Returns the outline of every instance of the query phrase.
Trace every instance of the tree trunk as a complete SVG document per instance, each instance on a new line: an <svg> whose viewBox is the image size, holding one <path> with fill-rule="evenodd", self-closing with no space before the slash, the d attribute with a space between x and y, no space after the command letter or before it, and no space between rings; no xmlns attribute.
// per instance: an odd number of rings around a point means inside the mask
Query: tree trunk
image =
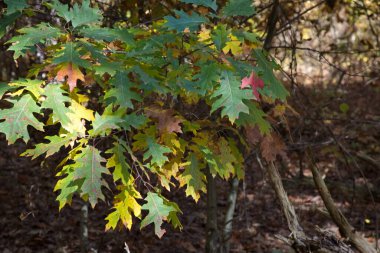
<svg viewBox="0 0 380 253"><path fill-rule="evenodd" d="M238 190L239 182L238 178L234 177L231 182L231 186L228 198L228 205L225 217L225 222L223 232L222 244L222 248L221 252L224 253L229 253L230 251L230 240L232 232L233 217L234 215Z"/></svg>
<svg viewBox="0 0 380 253"><path fill-rule="evenodd" d="M87 253L88 251L88 244L89 246L88 237L88 205L87 203L83 203L81 210L81 219L80 224L81 230L81 234L80 239L81 237L81 252L83 253Z"/></svg>
<svg viewBox="0 0 380 253"><path fill-rule="evenodd" d="M218 253L218 238L217 215L217 198L216 191L215 178L211 174L208 167L206 170L207 186L207 214L206 237L206 253Z"/></svg>

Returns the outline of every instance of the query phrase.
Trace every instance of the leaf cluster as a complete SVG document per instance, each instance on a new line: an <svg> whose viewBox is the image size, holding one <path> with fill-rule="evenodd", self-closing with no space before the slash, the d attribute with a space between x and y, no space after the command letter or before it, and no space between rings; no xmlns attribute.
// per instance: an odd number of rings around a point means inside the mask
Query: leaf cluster
<svg viewBox="0 0 380 253"><path fill-rule="evenodd" d="M4 99L11 103L11 107L0 111L0 130L11 144L20 139L28 143L30 126L44 134L47 126L55 125L60 129L53 135L46 135L45 140L22 154L34 158L41 156L47 157L64 150L68 155L59 163L58 180L54 190L59 191L57 199L61 208L70 203L75 194L90 202L93 207L101 200L105 200L104 191L113 188L117 189L111 212L106 218L106 230L123 225L130 229L135 219L141 219L141 228L153 223L156 235L160 237L166 232L160 227L165 220L177 227L182 228L178 215L181 211L177 204L163 197L165 192L177 187L186 187L186 195L197 201L206 189L205 170L209 169L214 177L226 179L233 177L244 178L243 157L249 148L241 129L258 125L262 135L270 133L270 127L260 103L274 104L283 102L288 94L273 72L277 65L260 49L261 45L255 34L245 29L232 26L228 21L237 16L252 16L256 11L249 0L231 0L222 8L218 7L215 0L181 0L185 4L191 4L195 10L190 13L180 9L147 27L126 27L122 24L117 24L113 27L102 27L102 11L87 0L69 7L55 0L46 5L55 12L65 25L60 27L45 23L18 30L19 34L8 42L16 60L39 46L47 56L43 64L32 67L27 78L13 81L4 89ZM251 87L241 89L241 80L252 72L264 81L264 87L257 90L261 97L260 101L253 95ZM25 1L7 1L9 15L28 7ZM209 11L198 11L201 5ZM42 78L42 72L47 73L47 78Z"/></svg>

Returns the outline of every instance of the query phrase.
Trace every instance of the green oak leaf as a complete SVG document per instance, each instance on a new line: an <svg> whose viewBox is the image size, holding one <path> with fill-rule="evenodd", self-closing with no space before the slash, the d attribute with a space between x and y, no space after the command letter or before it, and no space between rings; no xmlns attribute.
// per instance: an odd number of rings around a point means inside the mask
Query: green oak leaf
<svg viewBox="0 0 380 253"><path fill-rule="evenodd" d="M36 145L35 144L35 148L26 150L25 152L20 155L25 156L31 156L33 160L34 159L41 155L45 154L46 152L46 157L48 157L56 153L60 150L62 146L66 147L73 143L74 139L75 141L75 136L71 135L63 135L61 136L55 135L53 136L47 136L44 138L50 142L46 143L40 143Z"/></svg>
<svg viewBox="0 0 380 253"><path fill-rule="evenodd" d="M198 5L200 5L211 8L212 10L217 11L218 6L217 8L216 0L180 0L181 2L193 4Z"/></svg>
<svg viewBox="0 0 380 253"><path fill-rule="evenodd" d="M113 103L120 106L124 108L132 108L133 110L133 105L132 100L138 101L142 100L141 96L136 92L130 89L133 88L134 84L129 80L128 73L124 72L117 72L115 76L110 80L110 84L113 86L110 90L105 93L104 98L109 100L112 99Z"/></svg>
<svg viewBox="0 0 380 253"><path fill-rule="evenodd" d="M228 179L229 176L231 171L230 167L230 163L224 164L222 162L219 156L212 151L212 150L206 147L203 146L199 148L204 156L205 157L203 157L209 166L210 171L213 176L219 175L221 178Z"/></svg>
<svg viewBox="0 0 380 253"><path fill-rule="evenodd" d="M257 49L252 52L257 61L257 67L254 67L254 70L264 82L264 88L260 90L260 93L267 96L284 101L289 94L288 92L282 84L276 77L273 72L273 69L277 69L278 65L273 61L269 61L262 50Z"/></svg>
<svg viewBox="0 0 380 253"><path fill-rule="evenodd" d="M9 84L7 83L0 82L0 99L8 92L10 92L16 89L18 88L16 87L9 86Z"/></svg>
<svg viewBox="0 0 380 253"><path fill-rule="evenodd" d="M54 0L52 7L56 10L58 15L64 18L67 22L71 22L72 26L75 28L81 26L99 22L101 20L102 16L99 9L90 7L90 0L83 0L82 5L74 4L72 8L68 11L68 5L61 4L58 0Z"/></svg>
<svg viewBox="0 0 380 253"><path fill-rule="evenodd" d="M8 13L2 16L2 17L0 20L0 38L2 38L7 31L8 27L9 26L15 22L15 20L21 16L21 12L17 11L10 14Z"/></svg>
<svg viewBox="0 0 380 253"><path fill-rule="evenodd" d="M90 67L90 63L80 57L82 56L79 51L77 43L69 42L67 43L62 45L63 49L58 52L53 60L54 65L55 64L68 63L72 63L76 65L76 66L80 66L86 68Z"/></svg>
<svg viewBox="0 0 380 253"><path fill-rule="evenodd" d="M139 66L135 66L134 65L133 70L139 77L143 84L141 87L144 90L149 91L147 92L153 91L162 94L169 92L169 90L164 86L160 85L156 75L152 75L157 73L148 72L146 69L143 69Z"/></svg>
<svg viewBox="0 0 380 253"><path fill-rule="evenodd" d="M7 42L7 44L12 43L12 45L7 49L14 52L14 59L16 59L20 56L24 56L26 51L31 49L36 44L41 42L45 42L46 40L56 38L62 34L58 28L53 27L46 23L42 23L32 27L26 27L17 31L22 35L15 36Z"/></svg>
<svg viewBox="0 0 380 253"><path fill-rule="evenodd" d="M76 115L81 113L79 111L75 111L72 107L66 107L66 104L74 102L70 97L66 96L66 92L58 85L54 84L50 84L45 87L44 95L45 97L41 105L41 108L50 109L52 110L51 118L53 124L60 123L62 127L70 133L76 132L81 133L84 131L83 126L79 120L71 115ZM82 115L78 115L79 118Z"/></svg>
<svg viewBox="0 0 380 253"><path fill-rule="evenodd" d="M148 119L145 115L141 114L142 115L139 115L135 113L131 113L124 116L123 119L124 122L121 124L122 128L128 131L130 131L132 127L136 129L138 129L145 125L147 123Z"/></svg>
<svg viewBox="0 0 380 253"><path fill-rule="evenodd" d="M59 203L59 210L60 210L67 204L71 203L73 194L79 189L80 185L80 184L74 177L74 167L70 165L66 165L58 174L57 172L57 176L61 176L66 175L66 176L59 180L57 182L55 186L54 191L58 191L59 190L60 192L56 199Z"/></svg>
<svg viewBox="0 0 380 253"><path fill-rule="evenodd" d="M205 182L206 178L204 173L201 170L198 159L194 153L192 153L188 156L187 160L188 164L186 166L184 171L180 176L180 180L181 186L186 184L186 196L190 196L196 201L198 201L200 197L200 192L206 192L206 187Z"/></svg>
<svg viewBox="0 0 380 253"><path fill-rule="evenodd" d="M247 104L249 108L249 113L242 113L240 117L236 122L237 126L248 125L256 125L259 127L260 131L262 134L266 134L270 133L271 129L270 123L265 119L266 115L258 106L255 102L250 102Z"/></svg>
<svg viewBox="0 0 380 253"><path fill-rule="evenodd" d="M171 202L165 199L164 200L164 204L170 206L171 206L176 210L170 212L167 218L168 222L170 222L173 226L175 228L179 228L181 231L183 227L178 217L178 213L181 213L182 215L182 212L179 207L175 202Z"/></svg>
<svg viewBox="0 0 380 253"><path fill-rule="evenodd" d="M103 113L104 114L100 115L97 113L95 113L95 118L92 123L93 127L93 131L91 135L105 135L109 133L113 129L118 129L120 128L120 124L123 123L123 119L120 116L116 115L111 115Z"/></svg>
<svg viewBox="0 0 380 253"><path fill-rule="evenodd" d="M50 109L54 110L53 111L52 118L53 122L51 123L55 123L60 122L63 127L69 125L71 121L70 120L67 114L68 113L72 111L67 107L66 108L66 104L70 102L71 100L67 95L66 97L67 92L60 87L60 85L52 84L50 84L45 87L44 94L45 98L41 104L41 108Z"/></svg>
<svg viewBox="0 0 380 253"><path fill-rule="evenodd" d="M7 99L7 101L13 103L13 107L8 109L2 109L0 112L0 120L5 120L2 122L0 122L0 132L4 133L6 136L9 144L13 144L17 139L22 138L26 143L30 139L27 127L29 125L40 131L44 130L43 128L44 124L37 120L33 114L34 113L40 113L40 107L36 103L32 96L27 93L18 99Z"/></svg>
<svg viewBox="0 0 380 253"><path fill-rule="evenodd" d="M194 81L197 85L199 88L199 94L204 95L213 88L214 84L218 81L220 73L220 69L218 65L214 63L205 63L199 65L200 69L200 72L193 76L194 80Z"/></svg>
<svg viewBox="0 0 380 253"><path fill-rule="evenodd" d="M150 162L151 164L155 164L160 167L166 162L168 161L168 157L163 154L167 153L171 153L171 149L165 146L158 144L154 138L150 136L147 136L146 142L148 148L143 157L144 161L149 160L147 159L152 158Z"/></svg>
<svg viewBox="0 0 380 253"><path fill-rule="evenodd" d="M79 180L83 181L80 188L81 196L88 199L93 208L96 204L98 199L104 200L105 198L101 190L101 186L107 186L106 181L102 178L102 174L111 174L102 164L107 160L100 156L100 151L94 147L88 145L82 149L82 153L77 154L74 159L75 163L71 165L74 169L73 173L74 175L74 180Z"/></svg>
<svg viewBox="0 0 380 253"><path fill-rule="evenodd" d="M123 140L119 139L113 143L113 147L105 152L108 154L112 154L112 155L107 161L106 167L109 169L114 168L113 174L112 172L114 182L117 182L119 179L125 185L127 185L131 177L131 169L130 165L127 160L125 155L127 143Z"/></svg>
<svg viewBox="0 0 380 253"><path fill-rule="evenodd" d="M143 228L152 223L154 224L155 229L155 233L160 239L166 231L160 227L162 226L163 220L167 219L167 218L171 212L175 212L176 210L173 206L165 204L164 200L161 196L156 193L150 192L148 192L147 196L145 199L146 203L142 206L142 209L148 211L148 215L141 221L141 228Z"/></svg>
<svg viewBox="0 0 380 253"><path fill-rule="evenodd" d="M103 40L109 42L116 41L114 40L119 40L128 44L129 45L134 44L134 36L126 29L117 29L98 27L85 27L80 30L80 33L84 35L86 37L91 38L97 40Z"/></svg>
<svg viewBox="0 0 380 253"><path fill-rule="evenodd" d="M7 14L12 14L18 11L21 11L27 7L28 7L28 5L27 0L4 0L4 1L7 6Z"/></svg>
<svg viewBox="0 0 380 253"><path fill-rule="evenodd" d="M237 79L231 71L223 71L220 83L220 87L215 90L211 97L217 99L212 103L211 113L220 108L222 108L221 115L224 116L228 116L229 120L233 123L238 118L240 113L249 113L249 109L247 105L242 101L245 100L253 99L253 93L248 91L240 89L241 81Z"/></svg>
<svg viewBox="0 0 380 253"><path fill-rule="evenodd" d="M229 0L225 6L222 10L223 15L226 16L251 16L255 14L256 13L255 9L252 5L252 0Z"/></svg>
<svg viewBox="0 0 380 253"><path fill-rule="evenodd" d="M40 86L45 82L41 80L22 79L18 79L9 83L8 85L12 87L24 87L16 93L22 94L23 90L27 90L36 98L34 99L39 99L39 98L44 91L44 89Z"/></svg>
<svg viewBox="0 0 380 253"><path fill-rule="evenodd" d="M212 32L211 37L217 49L217 50L221 51L226 45L229 39L228 38L228 32L225 24L221 24L223 25L218 25Z"/></svg>
<svg viewBox="0 0 380 253"><path fill-rule="evenodd" d="M198 30L200 25L208 21L207 20L206 18L194 13L191 15L188 14L183 11L181 11L175 10L175 12L178 17L179 18L176 18L172 16L165 16L164 20L168 21L163 25L166 27L171 30L175 30L178 32L182 32L187 28L191 31L196 31Z"/></svg>

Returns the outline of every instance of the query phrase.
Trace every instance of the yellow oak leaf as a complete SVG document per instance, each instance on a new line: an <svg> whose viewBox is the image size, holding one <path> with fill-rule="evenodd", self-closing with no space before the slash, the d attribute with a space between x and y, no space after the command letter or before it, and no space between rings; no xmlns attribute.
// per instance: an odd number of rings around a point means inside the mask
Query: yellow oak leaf
<svg viewBox="0 0 380 253"><path fill-rule="evenodd" d="M233 35L230 35L231 41L226 42L226 46L222 49L225 55L226 54L227 54L230 50L233 55L238 55L242 53L243 51L242 46L242 42L238 40L238 38Z"/></svg>
<svg viewBox="0 0 380 253"><path fill-rule="evenodd" d="M210 32L210 30L203 27L202 28L198 35L199 39L199 41L206 41L210 39L211 38L210 35L211 30Z"/></svg>
<svg viewBox="0 0 380 253"><path fill-rule="evenodd" d="M94 111L89 109L88 109L79 103L74 100L72 100L71 105L72 110L81 118L85 119L89 121L93 121L94 119Z"/></svg>

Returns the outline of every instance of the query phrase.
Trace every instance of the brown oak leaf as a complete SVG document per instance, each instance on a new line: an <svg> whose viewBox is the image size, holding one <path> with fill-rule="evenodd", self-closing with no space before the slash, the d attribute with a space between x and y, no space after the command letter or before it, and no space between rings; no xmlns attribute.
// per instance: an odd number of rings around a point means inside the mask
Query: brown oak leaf
<svg viewBox="0 0 380 253"><path fill-rule="evenodd" d="M247 126L244 128L248 143L253 146L260 142L261 141L263 137L258 127L256 126Z"/></svg>
<svg viewBox="0 0 380 253"><path fill-rule="evenodd" d="M64 81L66 76L68 77L67 80L67 82L69 86L69 90L72 91L77 85L77 80L85 81L83 73L80 71L79 67L76 66L71 63L66 63L68 64L64 64L57 73L56 77L57 81Z"/></svg>
<svg viewBox="0 0 380 253"><path fill-rule="evenodd" d="M271 135L265 135L261 142L260 146L261 152L262 155L267 162L271 162L275 161L277 155L280 155L283 159L286 158L285 147L285 145L282 139L275 133L273 131Z"/></svg>
<svg viewBox="0 0 380 253"><path fill-rule="evenodd" d="M182 133L182 130L180 124L183 120L179 118L175 116L174 117L175 111L171 109L167 110L156 107L151 107L146 109L146 115L158 121L158 128L161 134L165 132L171 133L172 132Z"/></svg>

